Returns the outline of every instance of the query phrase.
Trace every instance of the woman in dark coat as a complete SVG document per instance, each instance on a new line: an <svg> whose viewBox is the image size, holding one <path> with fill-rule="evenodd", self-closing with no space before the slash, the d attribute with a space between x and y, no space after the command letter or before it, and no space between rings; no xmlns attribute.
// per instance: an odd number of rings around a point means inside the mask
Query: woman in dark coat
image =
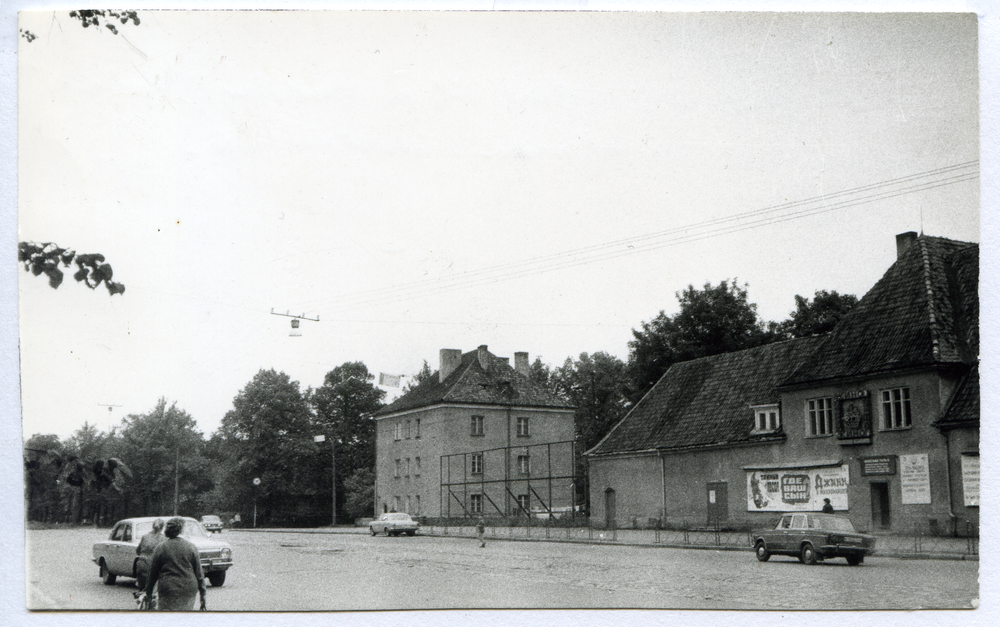
<svg viewBox="0 0 1000 627"><path fill-rule="evenodd" d="M136 567L137 575L137 584L140 589L145 589L146 580L148 576L150 562L156 547L166 539L162 532L165 522L161 519L156 519L153 523L151 531L142 537L136 550L138 557L138 562Z"/></svg>
<svg viewBox="0 0 1000 627"><path fill-rule="evenodd" d="M200 609L206 609L205 595L206 589L198 551L192 543L179 537L185 522L180 518L172 518L166 522L165 534L167 539L156 547L151 560L146 590L146 598L152 598L153 588L158 584L159 610L173 610L188 611L193 610L196 597L200 595L201 602Z"/></svg>

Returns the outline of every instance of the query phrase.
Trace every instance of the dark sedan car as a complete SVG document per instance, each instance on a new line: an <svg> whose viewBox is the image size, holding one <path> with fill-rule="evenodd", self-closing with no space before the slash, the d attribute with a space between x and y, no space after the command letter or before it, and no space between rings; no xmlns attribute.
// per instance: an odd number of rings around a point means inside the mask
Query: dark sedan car
<svg viewBox="0 0 1000 627"><path fill-rule="evenodd" d="M851 566L860 565L866 556L875 551L875 538L857 531L848 517L831 514L811 513L790 513L782 515L774 529L755 533L753 542L757 559L763 562L768 560L771 555L784 555L795 556L804 564L811 565L825 559L844 557Z"/></svg>

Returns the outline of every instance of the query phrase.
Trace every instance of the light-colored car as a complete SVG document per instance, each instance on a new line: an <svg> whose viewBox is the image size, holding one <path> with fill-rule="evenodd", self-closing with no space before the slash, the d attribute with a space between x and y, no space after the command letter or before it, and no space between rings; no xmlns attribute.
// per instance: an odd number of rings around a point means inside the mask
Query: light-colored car
<svg viewBox="0 0 1000 627"><path fill-rule="evenodd" d="M145 583L142 572L137 570L138 555L136 551L142 536L151 531L153 523L158 518L166 522L171 517L147 517L124 519L115 524L107 540L95 543L92 550L93 560L100 568L100 576L106 585L113 585L119 577L127 577L136 578L138 587L144 587ZM199 552L203 573L212 585L218 587L223 585L226 577L226 571L233 565L231 547L227 542L213 538L196 519L183 517L184 527L180 535L195 545Z"/></svg>
<svg viewBox="0 0 1000 627"><path fill-rule="evenodd" d="M414 536L419 528L419 524L411 518L409 514L403 513L385 513L380 516L369 524L370 531L373 536L383 532L386 536L405 534Z"/></svg>
<svg viewBox="0 0 1000 627"><path fill-rule="evenodd" d="M221 518L215 515L206 515L201 517L201 523L205 530L211 533L221 533L223 529L223 524Z"/></svg>
<svg viewBox="0 0 1000 627"><path fill-rule="evenodd" d="M754 548L757 559L764 562L774 554L795 556L804 564L811 565L828 558L844 557L851 566L862 564L865 557L875 551L875 538L857 531L848 517L832 514L810 513L787 513L782 515L774 529L758 532L754 536Z"/></svg>

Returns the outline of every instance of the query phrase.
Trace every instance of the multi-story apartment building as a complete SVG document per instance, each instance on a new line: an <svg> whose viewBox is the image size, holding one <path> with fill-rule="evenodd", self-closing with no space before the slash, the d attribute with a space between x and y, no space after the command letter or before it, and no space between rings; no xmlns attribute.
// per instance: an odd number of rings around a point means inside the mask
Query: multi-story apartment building
<svg viewBox="0 0 1000 627"><path fill-rule="evenodd" d="M508 359L494 356L485 345L463 354L460 350L441 349L439 371L377 413L375 512L399 511L426 517L510 516L519 514L548 515L569 510L573 506L574 430L574 407L531 379L527 352L516 352L513 368Z"/></svg>

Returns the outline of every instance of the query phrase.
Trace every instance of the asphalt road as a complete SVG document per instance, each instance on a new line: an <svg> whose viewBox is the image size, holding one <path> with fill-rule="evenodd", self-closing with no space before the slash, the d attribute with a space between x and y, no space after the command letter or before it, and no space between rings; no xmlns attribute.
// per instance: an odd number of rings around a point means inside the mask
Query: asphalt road
<svg viewBox="0 0 1000 627"><path fill-rule="evenodd" d="M362 533L275 533L238 531L221 534L232 544L235 564L222 588L208 587L208 609L220 611L245 611L550 608L629 608L753 610L970 608L978 604L978 561L912 560L871 557L860 567L850 567L841 559L808 567L791 558L776 557L760 564L749 551L719 551L538 542L491 541L482 549L473 538L437 537L372 537ZM134 610L134 580L121 578L114 586L104 586L90 557L92 544L107 535L105 530L72 530L27 531L27 605L29 609Z"/></svg>

